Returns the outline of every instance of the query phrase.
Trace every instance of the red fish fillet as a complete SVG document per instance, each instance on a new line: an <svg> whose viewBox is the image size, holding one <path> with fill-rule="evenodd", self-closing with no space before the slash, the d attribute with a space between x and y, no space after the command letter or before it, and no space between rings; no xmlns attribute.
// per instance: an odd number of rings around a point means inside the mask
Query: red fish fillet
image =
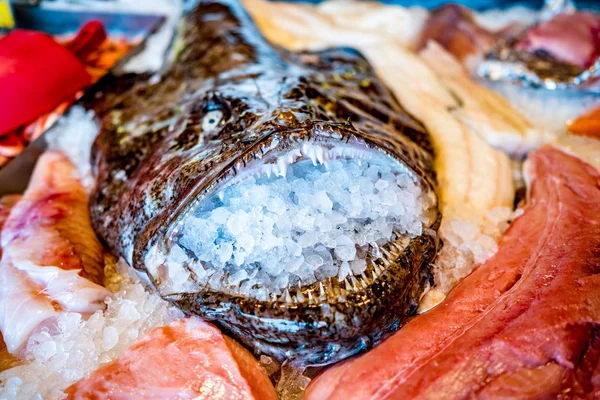
<svg viewBox="0 0 600 400"><path fill-rule="evenodd" d="M542 23L529 31L517 45L519 49L531 52L542 51L549 53L557 59L584 68L590 67L600 57L600 18L592 13L586 12L578 12L571 14L560 14L548 21Z"/></svg>
<svg viewBox="0 0 600 400"><path fill-rule="evenodd" d="M103 250L91 226L88 210L87 196L82 186L75 176L75 169L65 156L58 152L46 152L39 160L28 188L21 199L12 209L2 229L0 240L3 255L0 264L0 329L9 351L13 354L18 353L32 332L43 324L49 324L53 318L66 311L78 312L87 315L105 307L103 300L111 293L101 286L103 278Z"/></svg>
<svg viewBox="0 0 600 400"><path fill-rule="evenodd" d="M588 397L600 393L600 202L600 174L593 167L553 147L544 147L529 157L527 166L530 184L529 203L523 215L515 221L501 241L497 254L463 280L438 307L414 319L392 337L368 353L326 371L309 386L306 399L318 399L491 398L556 398L564 394L574 397Z"/></svg>
<svg viewBox="0 0 600 400"><path fill-rule="evenodd" d="M187 318L153 330L113 362L100 368L66 390L69 399L123 400L128 399L200 399L221 400L254 399L277 400L276 392L263 369L248 351L232 340L223 336L216 327L197 318Z"/></svg>
<svg viewBox="0 0 600 400"><path fill-rule="evenodd" d="M434 40L461 61L471 55L479 55L488 51L492 46L496 39L493 33L489 32L477 24L470 10L457 4L448 4L435 9L431 14L424 27L418 48L425 48L429 40Z"/></svg>

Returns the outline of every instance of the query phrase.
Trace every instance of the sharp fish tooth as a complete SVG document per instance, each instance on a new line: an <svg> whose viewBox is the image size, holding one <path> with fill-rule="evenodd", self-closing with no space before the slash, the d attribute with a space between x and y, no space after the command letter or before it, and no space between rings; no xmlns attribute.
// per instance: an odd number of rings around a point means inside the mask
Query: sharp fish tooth
<svg viewBox="0 0 600 400"><path fill-rule="evenodd" d="M365 273L366 272L362 272L360 276L362 279L363 287L367 287L369 283L369 280Z"/></svg>
<svg viewBox="0 0 600 400"><path fill-rule="evenodd" d="M282 157L277 161L278 175L285 178L287 170L287 164L285 158Z"/></svg>
<svg viewBox="0 0 600 400"><path fill-rule="evenodd" d="M301 291L299 289L298 292L296 296L297 301L300 302L304 302L305 299Z"/></svg>
<svg viewBox="0 0 600 400"><path fill-rule="evenodd" d="M353 288L355 291L358 290L357 283L358 285L358 283L355 277L354 276L353 274L351 277L350 277Z"/></svg>
<svg viewBox="0 0 600 400"><path fill-rule="evenodd" d="M286 287L285 291L284 296L286 303L292 303L292 299L290 295L289 291Z"/></svg>
<svg viewBox="0 0 600 400"><path fill-rule="evenodd" d="M326 295L323 284L321 281L319 284L319 293L321 298L327 297L326 296Z"/></svg>
<svg viewBox="0 0 600 400"><path fill-rule="evenodd" d="M374 269L372 272L373 280L375 281L378 277L378 275Z"/></svg>
<svg viewBox="0 0 600 400"><path fill-rule="evenodd" d="M380 249L382 253L383 253L385 257L389 259L390 258L392 258L392 256L390 252L386 249L383 247L380 248Z"/></svg>
<svg viewBox="0 0 600 400"><path fill-rule="evenodd" d="M323 164L324 162L324 153L323 148L319 146L316 151L317 154L316 155L318 160L320 164Z"/></svg>
<svg viewBox="0 0 600 400"><path fill-rule="evenodd" d="M316 305L316 302L312 294L312 290L307 290L307 292L308 300L309 304L315 303Z"/></svg>
<svg viewBox="0 0 600 400"><path fill-rule="evenodd" d="M383 270L377 263L373 263L373 267L375 272L376 272L378 276L379 275L383 272Z"/></svg>
<svg viewBox="0 0 600 400"><path fill-rule="evenodd" d="M395 242L394 241L393 246L397 251L401 252L403 251L403 247L397 243Z"/></svg>
<svg viewBox="0 0 600 400"><path fill-rule="evenodd" d="M344 281L345 283L345 287L346 291L351 291L349 290L353 287L352 284L348 278L347 277ZM354 290L356 290L356 287L354 287Z"/></svg>
<svg viewBox="0 0 600 400"><path fill-rule="evenodd" d="M386 258L380 258L379 260L387 267L389 267L391 264L391 262Z"/></svg>

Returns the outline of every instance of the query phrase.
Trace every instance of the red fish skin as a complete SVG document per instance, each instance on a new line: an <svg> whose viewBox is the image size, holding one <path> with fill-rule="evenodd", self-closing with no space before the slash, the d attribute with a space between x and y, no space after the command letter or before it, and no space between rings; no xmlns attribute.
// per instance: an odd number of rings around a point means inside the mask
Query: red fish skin
<svg viewBox="0 0 600 400"><path fill-rule="evenodd" d="M530 156L528 163L528 173L530 180L529 203L523 215L515 220L501 241L496 255L479 267L453 290L444 302L429 312L415 318L388 340L368 353L324 372L308 388L306 399L462 398L495 396L505 389L510 398L554 398L567 392L569 396L586 398L600 388L598 337L600 314L600 204L600 174L593 167L553 147L545 147ZM532 380L546 383L532 386Z"/></svg>
<svg viewBox="0 0 600 400"><path fill-rule="evenodd" d="M99 400L152 399L170 399L253 400L277 400L276 393L267 375L254 358L238 344L227 340L216 327L197 318L193 317L171 323L167 326L154 329L114 361L100 368L70 387L66 391L68 400L91 399ZM250 378L261 385L253 388Z"/></svg>
<svg viewBox="0 0 600 400"><path fill-rule="evenodd" d="M84 66L70 51L56 42L50 35L35 31L17 29L0 38L0 110L0 135L11 132L43 115L51 111L64 100L70 98L75 95L77 91L90 84L91 78Z"/></svg>

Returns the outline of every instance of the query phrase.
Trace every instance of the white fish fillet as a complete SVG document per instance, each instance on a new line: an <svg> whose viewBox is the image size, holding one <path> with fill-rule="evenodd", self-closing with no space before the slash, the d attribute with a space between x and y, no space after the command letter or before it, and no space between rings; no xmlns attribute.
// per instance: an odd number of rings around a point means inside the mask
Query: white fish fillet
<svg viewBox="0 0 600 400"><path fill-rule="evenodd" d="M462 122L470 127L490 145L511 155L523 156L529 152L541 146L546 141L543 131L537 128L522 115L504 98L495 92L478 84L472 80L465 68L459 63L457 59L435 42L429 42L425 48L419 52L421 59L436 73L443 83L447 87L460 99L461 106L456 108L451 112Z"/></svg>
<svg viewBox="0 0 600 400"><path fill-rule="evenodd" d="M428 13L424 8L418 7L405 8L393 5L386 5L376 2L365 2L338 0L331 0L315 5L299 3L271 2L263 0L243 0L242 2L250 12L261 29L273 42L278 43L292 50L301 50L340 46L363 47L379 42L384 38L393 40L408 48L416 47L420 37L420 33L428 17Z"/></svg>

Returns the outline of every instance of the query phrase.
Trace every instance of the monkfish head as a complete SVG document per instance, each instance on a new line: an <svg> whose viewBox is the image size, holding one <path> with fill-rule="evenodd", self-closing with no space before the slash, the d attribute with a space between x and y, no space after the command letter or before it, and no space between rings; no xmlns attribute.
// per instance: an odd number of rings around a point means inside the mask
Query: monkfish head
<svg viewBox="0 0 600 400"><path fill-rule="evenodd" d="M299 358L314 365L335 361L380 341L401 324L414 311L430 277L429 265L436 253L436 232L439 222L431 149L427 133L420 123L407 114L377 78L365 59L353 49L334 49L318 52L291 53L267 44L240 5L210 2L197 5L185 18L172 65L161 76L134 86L112 101L102 120L103 131L96 143L95 161L99 182L94 210L98 229L106 240L136 268L144 272L161 295L187 312L213 320L249 346L278 358Z"/></svg>

